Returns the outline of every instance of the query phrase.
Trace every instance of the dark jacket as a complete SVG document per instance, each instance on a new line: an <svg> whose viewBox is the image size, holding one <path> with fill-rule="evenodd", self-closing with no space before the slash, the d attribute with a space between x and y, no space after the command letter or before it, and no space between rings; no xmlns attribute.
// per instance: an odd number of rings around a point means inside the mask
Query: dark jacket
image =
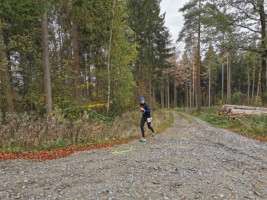
<svg viewBox="0 0 267 200"><path fill-rule="evenodd" d="M144 103L145 104L140 104L140 107L144 108L143 115L143 117L149 118L152 116L150 114L151 112L149 107L148 104Z"/></svg>

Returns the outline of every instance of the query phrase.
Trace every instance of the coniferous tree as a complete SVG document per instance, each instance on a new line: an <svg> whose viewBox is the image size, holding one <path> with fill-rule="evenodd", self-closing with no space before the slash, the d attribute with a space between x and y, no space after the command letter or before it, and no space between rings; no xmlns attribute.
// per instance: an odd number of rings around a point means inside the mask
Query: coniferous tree
<svg viewBox="0 0 267 200"><path fill-rule="evenodd" d="M169 30L165 27L164 22L165 18L165 14L160 15L160 1L156 0L130 0L128 3L130 21L129 22L130 26L136 34L136 41L138 44L138 58L135 64L135 75L139 89L138 96L147 95L149 101L153 101L151 99L152 85L157 86L158 84L158 88L162 88L162 84L164 84L164 79L168 80L163 74L163 69L170 67L168 59L171 55L172 49L170 45L171 43ZM162 106L163 104L163 98L161 98Z"/></svg>

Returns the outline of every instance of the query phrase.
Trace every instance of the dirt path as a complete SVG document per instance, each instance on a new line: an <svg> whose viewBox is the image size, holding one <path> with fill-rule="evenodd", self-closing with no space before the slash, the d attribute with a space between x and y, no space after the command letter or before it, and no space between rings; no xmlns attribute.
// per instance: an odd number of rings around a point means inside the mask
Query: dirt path
<svg viewBox="0 0 267 200"><path fill-rule="evenodd" d="M45 162L39 162L19 160L0 163L0 199L122 199L206 199L267 199L267 143L251 140L223 129L215 128L200 120L193 117L191 123L181 118L178 114L174 113L175 117L173 126L155 138L149 137L146 143L141 143L137 141L111 148L76 153L69 157ZM124 149L129 151L123 153Z"/></svg>

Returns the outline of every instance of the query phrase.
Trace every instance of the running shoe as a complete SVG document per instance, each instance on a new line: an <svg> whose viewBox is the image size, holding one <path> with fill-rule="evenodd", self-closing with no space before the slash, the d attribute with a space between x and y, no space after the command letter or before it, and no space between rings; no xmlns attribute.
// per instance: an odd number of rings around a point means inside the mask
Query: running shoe
<svg viewBox="0 0 267 200"><path fill-rule="evenodd" d="M146 140L143 136L140 140L140 142L146 142Z"/></svg>

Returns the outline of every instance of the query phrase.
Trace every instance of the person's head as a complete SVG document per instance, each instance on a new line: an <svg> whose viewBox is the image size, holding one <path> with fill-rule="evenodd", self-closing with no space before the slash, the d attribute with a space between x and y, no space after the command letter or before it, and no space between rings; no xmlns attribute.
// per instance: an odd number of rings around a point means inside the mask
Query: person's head
<svg viewBox="0 0 267 200"><path fill-rule="evenodd" d="M145 99L146 98L142 97L140 99L141 104L144 104L145 103Z"/></svg>

